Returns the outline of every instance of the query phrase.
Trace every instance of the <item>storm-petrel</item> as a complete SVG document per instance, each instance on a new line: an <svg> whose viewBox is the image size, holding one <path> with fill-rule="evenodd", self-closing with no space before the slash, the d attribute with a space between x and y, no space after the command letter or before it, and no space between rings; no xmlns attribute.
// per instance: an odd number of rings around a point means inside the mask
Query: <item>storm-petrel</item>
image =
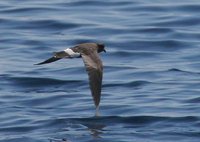
<svg viewBox="0 0 200 142"><path fill-rule="evenodd" d="M106 52L104 44L100 43L83 43L73 47L65 49L65 50L58 52L54 52L54 56L40 63L39 63L35 65L40 65L53 62L59 60L63 58L78 58L82 57L83 61L85 65L86 71L88 72L90 89L92 94L93 100L96 107L96 111L95 115L98 116L99 105L101 96L102 79L103 75L103 65L101 60L98 54L99 53L103 51Z"/></svg>

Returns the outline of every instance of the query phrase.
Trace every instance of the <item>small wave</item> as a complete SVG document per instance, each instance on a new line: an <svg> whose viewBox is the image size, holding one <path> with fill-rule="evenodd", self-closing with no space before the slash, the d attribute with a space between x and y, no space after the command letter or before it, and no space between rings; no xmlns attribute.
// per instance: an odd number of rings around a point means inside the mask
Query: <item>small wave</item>
<svg viewBox="0 0 200 142"><path fill-rule="evenodd" d="M200 5L189 4L185 5L187 4L183 4L179 5L171 6L171 9L173 9L177 11L186 12L188 13L189 12L193 13L198 12L200 12Z"/></svg>
<svg viewBox="0 0 200 142"><path fill-rule="evenodd" d="M117 83L107 84L106 83L102 86L105 87L115 87L119 86L128 87L137 87L144 86L144 85L152 83L153 82L144 81L140 80L138 81L134 81L121 83Z"/></svg>
<svg viewBox="0 0 200 142"><path fill-rule="evenodd" d="M197 98L193 98L186 101L188 103L200 103L200 97L195 97Z"/></svg>
<svg viewBox="0 0 200 142"><path fill-rule="evenodd" d="M163 52L174 51L181 49L185 47L188 47L188 43L185 41L180 40L176 39L171 39L157 40L153 39L151 40L142 40L134 41L130 41L127 43L118 42L116 41L113 45L119 49L121 49L122 46L124 48L122 49L131 50L136 50L141 49L139 50L149 51L153 52L153 51L165 53ZM119 46L120 44L120 48Z"/></svg>
<svg viewBox="0 0 200 142"><path fill-rule="evenodd" d="M67 85L72 84L76 83L74 84L79 84L79 85L83 83L81 80L63 80L57 79L47 78L43 78L27 77L8 77L10 78L6 78L11 81L16 85L19 86L39 87L44 86L60 85Z"/></svg>
<svg viewBox="0 0 200 142"><path fill-rule="evenodd" d="M47 11L57 10L57 9L49 7L30 7L24 8L20 7L22 8L7 8L9 9L0 10L2 14L3 13L7 13L5 14L11 13L15 14L20 13L26 13L31 12L29 13L35 12L33 13Z"/></svg>
<svg viewBox="0 0 200 142"><path fill-rule="evenodd" d="M37 138L35 138L27 136L23 136L23 137L19 135L15 135L17 136L7 137L1 138L0 142L30 142L43 141L41 139Z"/></svg>
<svg viewBox="0 0 200 142"><path fill-rule="evenodd" d="M104 5L109 6L114 6L112 7L116 6L120 6L133 4L136 2L127 2L129 1L125 2L127 1L122 2L124 1L120 2L122 1L117 2L107 1L97 1L87 0L85 1L73 1L75 2L66 3L66 5L75 6L99 6L97 7L102 6L106 6Z"/></svg>
<svg viewBox="0 0 200 142"><path fill-rule="evenodd" d="M117 70L121 70L122 68L125 69L139 69L137 67L125 65L118 65L120 66L116 65L104 65L105 70L111 70L112 72L112 70L116 71Z"/></svg>
<svg viewBox="0 0 200 142"><path fill-rule="evenodd" d="M43 20L33 20L29 21L25 20L20 20L14 19L16 20L4 18L2 19L0 19L0 23L1 23L6 27L7 27L15 29L43 29L43 30L47 29L52 30L67 29L76 28L82 26L82 25L74 23L67 22L55 20L51 20L47 19Z"/></svg>
<svg viewBox="0 0 200 142"><path fill-rule="evenodd" d="M165 39L167 40L162 40L156 41L158 40L147 41L143 41L147 44L152 44L152 46L162 47L170 49L174 49L173 50L178 48L181 47L185 47L186 45L185 46L186 43L182 41L175 39Z"/></svg>
<svg viewBox="0 0 200 142"><path fill-rule="evenodd" d="M187 71L175 68L170 68L172 69L168 69L167 71L172 72L179 72L183 73L196 74L200 74L196 72Z"/></svg>
<svg viewBox="0 0 200 142"><path fill-rule="evenodd" d="M175 31L173 29L165 27L151 27L147 28L145 27L141 27L143 28L136 29L135 32L139 32L144 33L142 32L146 33L150 33L159 34L164 33L164 34L168 33L172 33Z"/></svg>
<svg viewBox="0 0 200 142"><path fill-rule="evenodd" d="M161 117L147 116L136 116L128 117L112 116L106 116L108 117L104 116L106 117L100 117L84 118L78 118L72 119L70 120L75 120L81 122L88 122L92 123L96 122L101 123L99 122L111 124L116 123L123 123L140 124L144 124L151 123L167 119L165 117Z"/></svg>
<svg viewBox="0 0 200 142"><path fill-rule="evenodd" d="M167 21L163 20L165 21L159 21L155 23L152 23L152 25L157 26L174 27L181 27L185 26L189 27L190 26L194 26L199 25L200 21L197 17L183 17L185 18L172 19Z"/></svg>
<svg viewBox="0 0 200 142"><path fill-rule="evenodd" d="M123 123L128 124L126 123L133 124L137 124L135 125L141 124L145 124L154 123L162 121L175 122L194 122L199 121L199 118L195 116L176 117L158 116L132 116L128 117L112 116L103 116L101 117L82 118L70 118L69 120L73 121L77 121L82 124L89 123L103 123L111 125L117 123Z"/></svg>
<svg viewBox="0 0 200 142"><path fill-rule="evenodd" d="M37 21L32 21L27 23L27 25L25 22L22 28L35 28L42 29L40 28L44 29L48 29L46 28L51 29L69 29L79 27L79 25L74 23L68 23L70 22L66 23L56 20L35 20Z"/></svg>
<svg viewBox="0 0 200 142"><path fill-rule="evenodd" d="M173 73L173 71L178 72L182 72L182 70L175 68L171 68L173 69L169 69L168 71L172 71Z"/></svg>
<svg viewBox="0 0 200 142"><path fill-rule="evenodd" d="M158 55L162 54L162 52L157 52L151 51L147 52L149 51L136 51L126 50L122 50L120 51L116 51L111 53L110 55L113 56L118 56L126 58L132 57L130 58L135 58L142 57L140 58L149 57L154 57Z"/></svg>
<svg viewBox="0 0 200 142"><path fill-rule="evenodd" d="M166 7L162 6L158 5L160 6L152 5L141 4L135 7L132 6L134 5L129 5L131 4L128 5L125 7L120 8L120 10L129 12L134 11L134 12L141 11L146 10L144 11L153 12L162 12L167 10Z"/></svg>
<svg viewBox="0 0 200 142"><path fill-rule="evenodd" d="M16 130L19 132L25 132L32 131L34 128L34 126L14 126L12 127L1 127L0 129L0 133L1 131L6 132L4 131L12 132L16 132Z"/></svg>
<svg viewBox="0 0 200 142"><path fill-rule="evenodd" d="M125 51L118 51L114 52L110 55L115 55L125 57L133 56L133 52Z"/></svg>

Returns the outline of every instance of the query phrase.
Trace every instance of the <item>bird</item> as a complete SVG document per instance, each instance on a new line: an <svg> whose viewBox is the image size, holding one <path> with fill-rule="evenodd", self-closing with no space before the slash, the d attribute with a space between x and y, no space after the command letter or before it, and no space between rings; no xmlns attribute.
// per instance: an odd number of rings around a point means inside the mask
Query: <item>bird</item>
<svg viewBox="0 0 200 142"><path fill-rule="evenodd" d="M54 62L61 59L65 58L69 59L76 58L82 58L87 72L88 74L89 84L93 100L94 104L96 109L95 116L99 116L99 107L101 96L102 83L103 75L103 64L98 53L102 52L106 52L105 47L106 46L102 43L82 43L66 49L62 51L56 52L53 53L53 57L50 58L42 62L35 64L36 65L41 65Z"/></svg>

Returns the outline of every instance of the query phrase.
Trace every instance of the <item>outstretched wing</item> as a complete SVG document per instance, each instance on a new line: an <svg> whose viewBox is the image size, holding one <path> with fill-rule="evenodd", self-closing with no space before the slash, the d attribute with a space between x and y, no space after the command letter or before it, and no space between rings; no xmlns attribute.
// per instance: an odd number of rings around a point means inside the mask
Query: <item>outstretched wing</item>
<svg viewBox="0 0 200 142"><path fill-rule="evenodd" d="M100 102L101 94L102 79L103 75L103 67L102 62L97 52L97 50L93 50L93 52L90 51L89 55L88 53L86 54L83 52L81 55L83 59L84 65L85 63L86 71L88 72L89 80L90 87L94 102L96 107L98 107Z"/></svg>
<svg viewBox="0 0 200 142"><path fill-rule="evenodd" d="M44 61L34 65L40 65L49 63L54 62L63 58L65 58L69 57L69 54L68 53L64 51L59 51L61 52L54 52L54 56Z"/></svg>
<svg viewBox="0 0 200 142"><path fill-rule="evenodd" d="M36 65L40 65L50 63L61 59L62 58L52 57L42 62L35 64Z"/></svg>

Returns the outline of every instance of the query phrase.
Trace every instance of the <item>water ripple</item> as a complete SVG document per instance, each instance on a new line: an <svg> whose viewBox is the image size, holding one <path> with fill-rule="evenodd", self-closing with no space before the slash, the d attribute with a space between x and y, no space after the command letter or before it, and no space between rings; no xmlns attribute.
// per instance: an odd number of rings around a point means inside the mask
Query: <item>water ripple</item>
<svg viewBox="0 0 200 142"><path fill-rule="evenodd" d="M166 117L148 116L132 116L128 117L112 116L102 116L104 117L94 118L96 117L88 118L70 118L69 120L73 121L77 121L79 123L85 124L89 123L93 124L94 123L104 123L110 125L122 123L128 124L141 125L146 125L150 123L154 123L162 121L175 122L179 122L179 123L183 122L183 123L187 121L188 123L191 122L198 122L200 120L199 118L194 116L178 117Z"/></svg>
<svg viewBox="0 0 200 142"><path fill-rule="evenodd" d="M63 141L65 139L72 142L77 141L83 142L96 141L119 141L130 142L134 141L165 142L177 140L199 142L200 133L199 128L200 124L199 97L200 63L199 40L200 36L199 28L200 22L199 17L200 3L195 0L169 1L108 0L72 0L43 1L35 0L12 0L8 1L0 1L0 31L1 38L0 59L0 114L0 142L18 141L25 142ZM93 117L95 109L90 91L87 74L81 59L63 60L44 66L34 66L34 64L50 57L53 53L83 42L104 42L108 53L100 55L104 65L104 75L102 84L102 95L100 107L100 117Z"/></svg>
<svg viewBox="0 0 200 142"><path fill-rule="evenodd" d="M13 83L18 86L27 87L32 87L53 86L58 85L56 86L64 85L77 84L77 86L83 83L83 81L79 80L64 80L49 78L44 78L28 77L10 77L5 79L8 81L10 80Z"/></svg>

